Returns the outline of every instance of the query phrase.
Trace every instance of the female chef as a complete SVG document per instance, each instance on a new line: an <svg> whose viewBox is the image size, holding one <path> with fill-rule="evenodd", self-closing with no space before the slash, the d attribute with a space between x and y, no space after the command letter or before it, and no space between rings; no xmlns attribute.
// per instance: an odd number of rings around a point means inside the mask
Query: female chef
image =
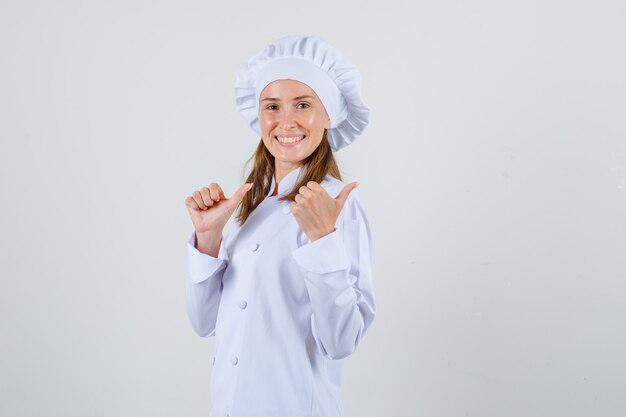
<svg viewBox="0 0 626 417"><path fill-rule="evenodd" d="M253 157L254 165L246 181L228 199L219 184L212 183L193 193L184 200L194 227L187 241L185 292L188 317L195 332L202 337L216 336L216 343L211 383L211 417L343 417L340 389L343 359L355 351L375 316L375 303L371 271L371 234L363 202L354 182L343 183L333 152L353 142L368 124L369 110L361 99L359 71L335 48L317 37L290 36L281 39L252 56L238 73L235 86L236 107L261 139ZM230 231L223 237L224 228L237 207L238 213Z"/></svg>

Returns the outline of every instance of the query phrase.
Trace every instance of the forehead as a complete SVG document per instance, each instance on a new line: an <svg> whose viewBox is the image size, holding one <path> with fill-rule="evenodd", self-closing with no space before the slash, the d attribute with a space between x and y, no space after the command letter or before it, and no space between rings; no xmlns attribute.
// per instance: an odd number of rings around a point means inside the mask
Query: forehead
<svg viewBox="0 0 626 417"><path fill-rule="evenodd" d="M310 95L317 98L316 92L306 84L296 80L286 79L271 81L262 91L260 95L260 100L267 97L278 98L286 98L304 95Z"/></svg>

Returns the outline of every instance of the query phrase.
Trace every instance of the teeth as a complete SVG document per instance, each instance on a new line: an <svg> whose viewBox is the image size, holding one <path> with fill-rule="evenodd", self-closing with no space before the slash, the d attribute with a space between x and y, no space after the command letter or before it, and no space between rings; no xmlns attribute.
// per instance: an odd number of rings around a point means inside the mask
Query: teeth
<svg viewBox="0 0 626 417"><path fill-rule="evenodd" d="M303 139L305 137L303 136L300 136L296 137L275 137L282 143L292 143L297 142Z"/></svg>

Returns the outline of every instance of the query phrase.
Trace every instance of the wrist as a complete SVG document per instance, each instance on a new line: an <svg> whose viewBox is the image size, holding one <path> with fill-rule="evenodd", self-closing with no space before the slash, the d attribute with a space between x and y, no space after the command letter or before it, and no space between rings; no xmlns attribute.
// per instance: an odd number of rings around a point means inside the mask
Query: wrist
<svg viewBox="0 0 626 417"><path fill-rule="evenodd" d="M333 227L333 229L324 233L317 234L311 237L310 238L311 242L315 241L332 233L336 231L336 227Z"/></svg>
<svg viewBox="0 0 626 417"><path fill-rule="evenodd" d="M207 232L196 232L196 244L195 246L198 251L216 258L218 256L222 238L222 232L209 231Z"/></svg>

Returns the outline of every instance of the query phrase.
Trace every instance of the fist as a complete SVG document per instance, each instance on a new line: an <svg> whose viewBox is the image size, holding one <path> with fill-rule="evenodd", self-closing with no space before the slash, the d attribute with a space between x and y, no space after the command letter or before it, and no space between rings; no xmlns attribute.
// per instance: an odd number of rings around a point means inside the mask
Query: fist
<svg viewBox="0 0 626 417"><path fill-rule="evenodd" d="M306 186L300 187L299 191L295 198L295 201L290 204L291 211L301 228L312 242L336 230L335 224L350 192L360 184L357 182L348 183L335 198L331 197L321 185L314 181L309 181Z"/></svg>

